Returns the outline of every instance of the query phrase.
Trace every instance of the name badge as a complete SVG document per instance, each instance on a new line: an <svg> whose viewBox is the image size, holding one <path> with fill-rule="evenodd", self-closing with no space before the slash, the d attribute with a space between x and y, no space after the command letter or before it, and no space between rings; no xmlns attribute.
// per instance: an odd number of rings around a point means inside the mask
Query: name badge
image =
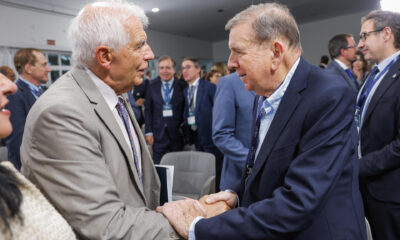
<svg viewBox="0 0 400 240"><path fill-rule="evenodd" d="M172 117L173 115L172 105L170 104L164 104L163 107L163 117Z"/></svg>
<svg viewBox="0 0 400 240"><path fill-rule="evenodd" d="M196 124L195 117L194 113L191 112L190 111L187 119L188 125L192 126L190 125L194 125Z"/></svg>

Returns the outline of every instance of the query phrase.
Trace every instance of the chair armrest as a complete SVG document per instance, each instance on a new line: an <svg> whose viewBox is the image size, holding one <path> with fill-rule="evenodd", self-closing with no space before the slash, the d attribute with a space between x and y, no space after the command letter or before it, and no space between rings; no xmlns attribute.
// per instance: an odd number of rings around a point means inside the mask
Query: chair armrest
<svg viewBox="0 0 400 240"><path fill-rule="evenodd" d="M203 186L200 193L200 197L207 194L215 193L215 176L212 176L208 178L203 185Z"/></svg>

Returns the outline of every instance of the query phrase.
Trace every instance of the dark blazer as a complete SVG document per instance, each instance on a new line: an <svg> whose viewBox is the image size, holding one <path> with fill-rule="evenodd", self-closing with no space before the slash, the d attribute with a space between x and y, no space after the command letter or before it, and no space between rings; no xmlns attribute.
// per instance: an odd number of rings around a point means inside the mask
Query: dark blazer
<svg viewBox="0 0 400 240"><path fill-rule="evenodd" d="M145 132L147 133L152 132L154 138L155 144L162 145L167 145L171 143L179 146L183 145L183 138L179 130L180 127L183 122L183 115L185 100L183 92L185 85L182 84L174 79L172 96L170 104L172 104L173 116L164 118L163 115L163 106L164 102L161 91L162 91L162 84L161 79L158 77L152 80L151 80L146 93L145 112Z"/></svg>
<svg viewBox="0 0 400 240"><path fill-rule="evenodd" d="M207 239L268 239L293 240L348 239L357 240L366 239L363 206L358 187L358 173L359 165L356 153L357 131L353 121L354 107L354 92L342 81L335 81L334 76L316 66L310 64L302 58L283 97L256 159L252 173L246 183L243 176L241 184L234 188L239 197L240 207L213 218L199 220L195 226L196 240Z"/></svg>
<svg viewBox="0 0 400 240"><path fill-rule="evenodd" d="M243 83L237 74L233 73L219 79L217 86L213 111L213 142L224 155L220 189L230 189L240 180L245 164L251 142L252 109L255 97L255 93L251 91L246 90Z"/></svg>
<svg viewBox="0 0 400 240"><path fill-rule="evenodd" d="M348 75L338 63L334 60L333 59L326 69L327 70L338 75L342 77L352 89L356 92L358 92L359 88L359 87Z"/></svg>
<svg viewBox="0 0 400 240"><path fill-rule="evenodd" d="M19 171L21 167L20 154L20 148L22 141L26 119L29 111L36 100L29 87L26 83L19 79L16 83L18 89L16 93L12 95L8 96L9 102L6 106L6 109L9 109L11 112L10 120L12 124L13 130L10 136L8 136L5 140L6 145L8 150L8 154L9 162L10 160Z"/></svg>
<svg viewBox="0 0 400 240"><path fill-rule="evenodd" d="M144 124L144 117L142 109L143 109L143 106L136 106L136 100L140 99L141 98L145 98L146 94L147 86L148 88L149 81L148 79L144 79L142 83L140 85L136 86L134 86L133 91L131 90L127 93L130 104L134 112L135 117L140 126Z"/></svg>
<svg viewBox="0 0 400 240"><path fill-rule="evenodd" d="M376 90L370 102L361 127L360 134L361 149L362 157L360 161L360 176L365 179L365 184L370 195L377 200L387 202L400 203L400 190L399 186L400 180L400 89L400 60L398 60L390 69Z"/></svg>
<svg viewBox="0 0 400 240"><path fill-rule="evenodd" d="M214 97L216 89L215 85L201 78L200 77L197 91L195 111L195 119L197 127L197 135L195 141L196 145L202 146L207 148L214 145L212 139L212 111L214 103ZM190 133L190 127L187 122L188 113L189 111L188 90L189 86L184 89L185 102L184 115L185 126L189 130L185 131L189 134Z"/></svg>

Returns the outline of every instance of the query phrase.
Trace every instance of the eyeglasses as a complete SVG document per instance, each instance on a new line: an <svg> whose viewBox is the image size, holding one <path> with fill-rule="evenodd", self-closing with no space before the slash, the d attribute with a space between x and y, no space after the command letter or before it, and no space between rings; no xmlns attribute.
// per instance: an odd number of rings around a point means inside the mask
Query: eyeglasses
<svg viewBox="0 0 400 240"><path fill-rule="evenodd" d="M382 30L386 28L384 27L380 29L367 32L364 32L360 34L360 41L365 41L370 34L373 33L382 31Z"/></svg>
<svg viewBox="0 0 400 240"><path fill-rule="evenodd" d="M348 46L343 49L357 48L357 44L353 44L355 45Z"/></svg>

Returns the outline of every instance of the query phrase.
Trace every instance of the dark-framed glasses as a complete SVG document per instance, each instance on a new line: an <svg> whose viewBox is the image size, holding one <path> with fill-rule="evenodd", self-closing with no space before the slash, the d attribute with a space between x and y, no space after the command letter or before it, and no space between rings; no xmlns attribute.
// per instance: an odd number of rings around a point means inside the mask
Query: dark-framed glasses
<svg viewBox="0 0 400 240"><path fill-rule="evenodd" d="M348 46L344 49L357 48L357 44L352 45Z"/></svg>
<svg viewBox="0 0 400 240"><path fill-rule="evenodd" d="M376 30L375 30L367 32L364 32L360 34L360 41L365 41L370 34L373 33L379 32L383 30L384 29L386 28L384 27Z"/></svg>

